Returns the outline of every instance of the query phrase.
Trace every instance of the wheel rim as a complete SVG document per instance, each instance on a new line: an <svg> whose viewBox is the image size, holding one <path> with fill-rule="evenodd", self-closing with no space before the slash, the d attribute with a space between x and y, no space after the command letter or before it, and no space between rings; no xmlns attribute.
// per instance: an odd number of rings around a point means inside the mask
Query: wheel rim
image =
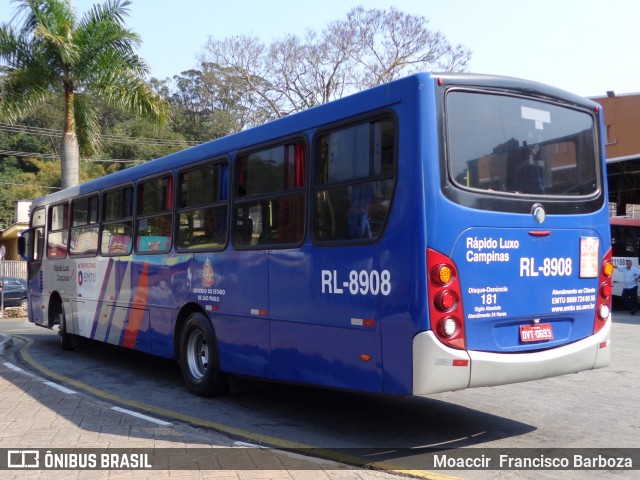
<svg viewBox="0 0 640 480"><path fill-rule="evenodd" d="M209 355L207 341L205 335L199 331L195 331L190 335L187 345L187 361L190 374L197 380L200 380L205 375L208 368L209 360Z"/></svg>

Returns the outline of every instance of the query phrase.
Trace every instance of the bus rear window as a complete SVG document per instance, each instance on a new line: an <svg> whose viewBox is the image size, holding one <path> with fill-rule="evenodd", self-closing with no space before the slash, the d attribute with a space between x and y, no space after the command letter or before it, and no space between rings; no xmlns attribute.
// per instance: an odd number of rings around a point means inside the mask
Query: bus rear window
<svg viewBox="0 0 640 480"><path fill-rule="evenodd" d="M449 173L454 183L463 188L499 193L550 196L588 196L599 192L596 144L594 137L594 117L587 112L521 97L464 91L452 91L447 95L446 106L448 145Z"/></svg>

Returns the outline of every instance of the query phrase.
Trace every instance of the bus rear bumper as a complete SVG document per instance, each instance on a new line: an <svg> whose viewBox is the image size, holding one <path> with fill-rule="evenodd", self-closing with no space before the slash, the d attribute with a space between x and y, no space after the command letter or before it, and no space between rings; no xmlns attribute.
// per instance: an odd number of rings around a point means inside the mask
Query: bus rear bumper
<svg viewBox="0 0 640 480"><path fill-rule="evenodd" d="M473 387L502 385L540 379L602 367L610 364L610 340L611 318L600 332L592 336L570 344L548 350L529 353L513 353L509 354L458 350L447 347L437 340L432 331L422 332L413 339L413 395L424 395Z"/></svg>

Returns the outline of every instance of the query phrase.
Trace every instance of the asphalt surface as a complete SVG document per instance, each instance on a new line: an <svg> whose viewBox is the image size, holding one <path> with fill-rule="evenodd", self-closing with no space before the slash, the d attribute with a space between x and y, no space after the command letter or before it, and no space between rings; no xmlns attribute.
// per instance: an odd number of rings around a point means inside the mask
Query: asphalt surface
<svg viewBox="0 0 640 480"><path fill-rule="evenodd" d="M562 471L556 476L553 471L473 471L465 470L429 472L418 470L387 472L358 469L344 464L313 458L313 451L306 456L295 455L276 449L249 445L230 432L160 414L156 419L148 409L110 401L109 396L94 395L76 382L69 383L47 374L46 361L51 357L38 350L40 363L10 363L24 338L32 335L35 327L23 318L0 320L0 352L16 343L6 355L0 357L0 425L4 427L0 433L0 478L160 478L177 476L183 478L318 478L322 479L397 478L402 474L434 479L450 478L445 473L468 479L547 478L636 478L631 471ZM153 470L142 468L136 470L108 469L97 471L65 469L61 470L14 468L6 470L8 460L19 463L4 450L27 452L39 451L41 465L48 448L54 448L53 453L75 449L99 456L105 452L146 454ZM632 433L636 421L626 428L615 418L623 412L616 403L633 404L637 390L630 388L625 398L618 398L624 391L611 385L611 393L618 392L608 401L611 411L600 411L598 419L617 431L616 442L598 440L603 434L592 436L585 431L581 441L571 436L582 431L567 423L565 430L561 422L575 422L574 416L563 417L552 407L546 414L560 430L545 422L538 424L537 435L557 445L588 447L607 445L636 447L638 438ZM601 380L636 363L637 353L633 345L636 337L632 330L640 325L640 315L632 316L616 311L615 321L619 335L614 365L597 372ZM535 399L548 398L542 404L556 405L562 411L562 399L556 388L566 380L559 377L533 384L521 384L501 388L521 392L524 399L532 386L536 387ZM524 430L520 436L493 439L490 446L527 448L533 444ZM482 400L482 388L459 393L441 394L438 398L455 403L467 392L477 401ZM488 392L500 406L490 411L510 418L520 418L494 397L500 390L495 388ZM589 403L587 385L577 385L580 401ZM584 382L591 372L570 379ZM399 444L392 438L387 438L387 444ZM321 428L322 421L316 420L316 428ZM3 332L15 335L1 337ZM480 405L474 411L485 411ZM452 425L452 432L461 432ZM638 377L634 373L628 381ZM576 425L588 425L588 421Z"/></svg>

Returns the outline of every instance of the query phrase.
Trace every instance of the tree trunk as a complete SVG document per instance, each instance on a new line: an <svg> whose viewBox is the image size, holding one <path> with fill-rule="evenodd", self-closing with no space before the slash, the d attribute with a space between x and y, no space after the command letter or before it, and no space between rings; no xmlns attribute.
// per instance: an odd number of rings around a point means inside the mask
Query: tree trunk
<svg viewBox="0 0 640 480"><path fill-rule="evenodd" d="M75 133L65 133L63 137L61 151L61 180L62 188L65 188L78 185L79 181L79 161L80 157L77 137Z"/></svg>
<svg viewBox="0 0 640 480"><path fill-rule="evenodd" d="M65 123L61 149L61 185L63 189L79 184L79 162L80 158L79 147L75 129L74 90L72 83L65 83Z"/></svg>

